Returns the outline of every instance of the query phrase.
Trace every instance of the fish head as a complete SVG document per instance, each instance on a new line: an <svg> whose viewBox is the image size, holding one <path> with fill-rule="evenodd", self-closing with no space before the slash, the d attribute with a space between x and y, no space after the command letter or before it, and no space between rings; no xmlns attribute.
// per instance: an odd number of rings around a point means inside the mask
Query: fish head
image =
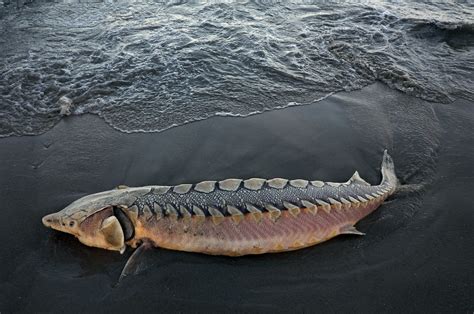
<svg viewBox="0 0 474 314"><path fill-rule="evenodd" d="M44 216L41 220L45 226L63 232L74 235L82 244L94 247L117 251L123 253L125 249L127 241L133 238L134 234L134 225L132 221L129 217L126 209L136 201L138 195L142 192L140 189L127 188L113 190L89 195L81 198L72 203L61 211Z"/></svg>

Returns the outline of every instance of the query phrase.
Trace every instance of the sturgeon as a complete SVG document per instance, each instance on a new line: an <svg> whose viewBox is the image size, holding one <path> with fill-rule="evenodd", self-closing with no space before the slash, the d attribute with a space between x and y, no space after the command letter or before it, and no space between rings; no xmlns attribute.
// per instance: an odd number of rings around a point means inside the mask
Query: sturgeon
<svg viewBox="0 0 474 314"><path fill-rule="evenodd" d="M82 244L123 253L127 245L135 248L143 243L167 249L218 255L236 256L289 251L303 248L317 244L341 234L363 234L354 227L356 223L379 207L395 190L398 183L392 159L385 149L381 168L382 178L380 185L373 186L361 178L357 172L346 182L342 183L305 180L301 179L291 180L280 178L268 179L254 178L246 179L228 179L220 181L205 181L194 184L183 184L172 186L119 187L113 190L89 195L75 201L61 211L43 217L42 221L45 226L74 235Z"/></svg>

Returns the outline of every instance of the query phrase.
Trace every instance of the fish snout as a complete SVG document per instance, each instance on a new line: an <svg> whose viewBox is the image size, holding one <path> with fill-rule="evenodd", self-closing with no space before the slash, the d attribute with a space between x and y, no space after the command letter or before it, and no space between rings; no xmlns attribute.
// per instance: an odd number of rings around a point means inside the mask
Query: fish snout
<svg viewBox="0 0 474 314"><path fill-rule="evenodd" d="M60 225L60 220L57 214L55 213L51 214L50 214L43 217L42 220L43 225L47 227L53 228L56 226Z"/></svg>
<svg viewBox="0 0 474 314"><path fill-rule="evenodd" d="M79 235L78 226L78 222L73 219L69 218L65 218L63 213L59 212L47 215L42 218L42 222L44 226L51 228L55 230L71 234L77 236Z"/></svg>

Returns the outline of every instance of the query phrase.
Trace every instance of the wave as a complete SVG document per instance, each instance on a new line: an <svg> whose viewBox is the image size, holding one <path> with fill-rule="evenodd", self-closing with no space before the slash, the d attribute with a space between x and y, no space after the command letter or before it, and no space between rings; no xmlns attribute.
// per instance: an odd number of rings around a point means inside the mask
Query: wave
<svg viewBox="0 0 474 314"><path fill-rule="evenodd" d="M60 121L60 99L70 99L72 115L92 113L100 116L117 129L128 132L153 132L218 115L245 116L295 105L307 104L334 92L357 90L378 80L405 93L431 101L448 103L459 97L474 100L472 87L474 66L472 10L461 4L406 3L402 5L378 1L355 4L321 2L277 2L271 6L266 2L254 1L240 7L230 2L211 3L161 4L141 2L91 3L48 3L36 2L15 13L0 16L0 106L0 136L42 134Z"/></svg>

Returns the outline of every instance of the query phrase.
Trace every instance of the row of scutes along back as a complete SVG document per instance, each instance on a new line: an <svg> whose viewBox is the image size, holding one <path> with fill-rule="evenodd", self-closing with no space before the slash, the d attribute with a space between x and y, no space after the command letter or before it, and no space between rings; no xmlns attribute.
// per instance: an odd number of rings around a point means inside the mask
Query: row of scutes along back
<svg viewBox="0 0 474 314"><path fill-rule="evenodd" d="M290 180L281 178L265 179L260 178L240 179L227 179L220 181L203 181L196 184L181 184L174 186L160 186L154 188L153 193L159 194L163 194L170 191L179 194L184 194L188 193L192 190L203 193L210 193L217 189L225 191L236 191L241 188L256 191L266 187L277 189L283 189L288 185L292 187L304 189L311 185L318 188L326 186L336 187L353 184L371 185L361 178L356 171L353 176L346 182L341 183L333 182L325 182L317 180L312 181L301 179Z"/></svg>

